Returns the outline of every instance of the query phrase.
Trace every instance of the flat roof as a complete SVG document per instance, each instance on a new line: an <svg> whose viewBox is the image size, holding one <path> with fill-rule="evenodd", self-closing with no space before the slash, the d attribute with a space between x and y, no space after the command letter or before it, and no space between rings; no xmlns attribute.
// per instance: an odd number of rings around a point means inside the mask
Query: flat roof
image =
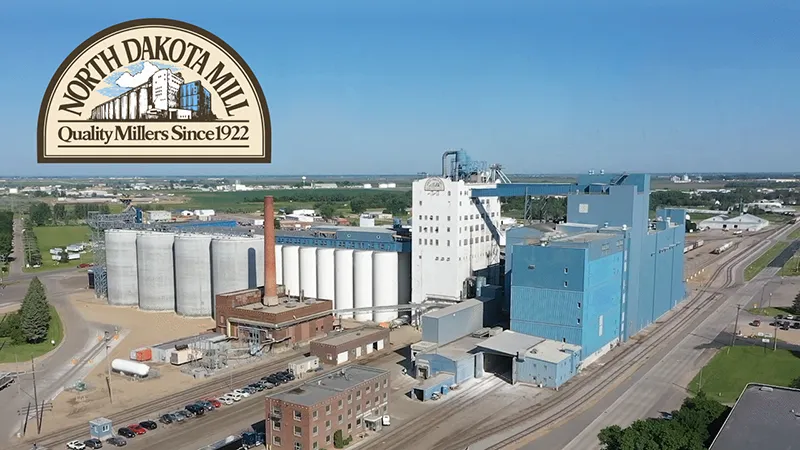
<svg viewBox="0 0 800 450"><path fill-rule="evenodd" d="M614 237L618 237L618 235L614 234L598 232L596 233L592 232L590 233L582 233L561 238L552 241L553 245L560 242L581 242L579 243L590 242L600 240L606 240Z"/></svg>
<svg viewBox="0 0 800 450"><path fill-rule="evenodd" d="M453 361L459 361L474 356L474 351L478 348L478 344L485 341L485 338L478 338L470 336L466 336L448 344L437 348L433 348L422 353L427 354L439 354Z"/></svg>
<svg viewBox="0 0 800 450"><path fill-rule="evenodd" d="M454 379L455 375L448 373L438 373L438 374L430 378L424 380L413 388L418 389L424 390L428 388L436 386L448 380Z"/></svg>
<svg viewBox="0 0 800 450"><path fill-rule="evenodd" d="M515 332L510 330L504 330L503 332L481 342L476 346L489 350L511 356L515 356L519 352L523 353L537 345L545 341L545 339L538 337Z"/></svg>
<svg viewBox="0 0 800 450"><path fill-rule="evenodd" d="M267 395L268 398L305 406L314 406L342 392L350 389L362 383L380 376L388 372L382 369L360 365L351 365L333 373L314 378L293 389L272 395Z"/></svg>
<svg viewBox="0 0 800 450"><path fill-rule="evenodd" d="M356 339L359 339L365 336L375 335L380 333L384 333L389 330L384 328L372 327L364 327L355 329L345 330L321 339L317 340L317 342L329 345L339 345L344 344Z"/></svg>
<svg viewBox="0 0 800 450"><path fill-rule="evenodd" d="M226 337L222 333L214 332L210 332L188 337L181 338L156 345L151 348L159 349L163 350L172 348L177 345L187 345L207 340L224 338Z"/></svg>
<svg viewBox="0 0 800 450"><path fill-rule="evenodd" d="M423 317L428 317L439 318L444 317L459 311L471 308L478 304L482 304L482 302L476 299L468 299L440 309L438 309L430 312L423 315Z"/></svg>
<svg viewBox="0 0 800 450"><path fill-rule="evenodd" d="M718 450L748 450L761 448L778 450L798 448L798 423L800 419L800 390L783 387L771 386L751 383L747 385L731 411L722 428L709 449Z"/></svg>
<svg viewBox="0 0 800 450"><path fill-rule="evenodd" d="M302 310L322 300L314 300L310 302L288 301L282 301L278 305L272 306L265 306L261 301L245 305L239 306L235 309L254 310L268 313L272 313L276 314L288 311L295 311Z"/></svg>
<svg viewBox="0 0 800 450"><path fill-rule="evenodd" d="M526 356L551 363L558 363L568 358L571 352L575 353L580 352L581 347L577 345L565 343L547 339L527 351Z"/></svg>

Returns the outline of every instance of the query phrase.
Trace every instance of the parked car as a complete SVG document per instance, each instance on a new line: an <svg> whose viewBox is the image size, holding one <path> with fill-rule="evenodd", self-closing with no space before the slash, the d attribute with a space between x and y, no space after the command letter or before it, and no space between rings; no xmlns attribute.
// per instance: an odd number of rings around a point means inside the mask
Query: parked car
<svg viewBox="0 0 800 450"><path fill-rule="evenodd" d="M141 435L146 434L147 430L147 429L138 424L132 424L127 427L137 435Z"/></svg>
<svg viewBox="0 0 800 450"><path fill-rule="evenodd" d="M265 388L262 384L258 383L255 383L248 385L248 388L254 389L256 391L260 392L264 390Z"/></svg>
<svg viewBox="0 0 800 450"><path fill-rule="evenodd" d="M755 327L759 327L761 325L761 321L757 319L752 321L751 325Z"/></svg>
<svg viewBox="0 0 800 450"><path fill-rule="evenodd" d="M242 397L246 398L250 396L251 394L245 390L243 389L237 389L232 392L239 395Z"/></svg>
<svg viewBox="0 0 800 450"><path fill-rule="evenodd" d="M263 385L265 389L272 389L276 386L273 383L267 382L266 381L262 383L262 387Z"/></svg>
<svg viewBox="0 0 800 450"><path fill-rule="evenodd" d="M132 438L136 437L137 434L133 431L126 427L123 427L118 429L117 434L118 434L123 437L128 438Z"/></svg>
<svg viewBox="0 0 800 450"><path fill-rule="evenodd" d="M121 437L115 436L110 438L106 439L106 443L113 446L120 447L127 445L127 441L123 438Z"/></svg>
<svg viewBox="0 0 800 450"><path fill-rule="evenodd" d="M261 434L253 432L246 432L241 435L242 440L242 444L243 448L248 449L254 447L260 446L264 444L264 440Z"/></svg>
<svg viewBox="0 0 800 450"><path fill-rule="evenodd" d="M207 411L211 411L215 409L214 405L211 402L203 400L198 401L194 404L204 409Z"/></svg>
<svg viewBox="0 0 800 450"><path fill-rule="evenodd" d="M227 394L229 396L233 398L235 402L236 401L240 401L244 397L243 393L238 392L238 389L237 391L233 391Z"/></svg>
<svg viewBox="0 0 800 450"><path fill-rule="evenodd" d="M72 450L84 450L86 447L84 443L80 441L74 440L76 441L71 441L66 444L67 449Z"/></svg>
<svg viewBox="0 0 800 450"><path fill-rule="evenodd" d="M192 417L193 417L193 415L187 411L183 410L178 410L173 413L175 416L178 422L181 422Z"/></svg>
<svg viewBox="0 0 800 450"><path fill-rule="evenodd" d="M159 421L164 424L170 424L174 422L178 421L178 419L174 414L170 413L167 413L160 416Z"/></svg>
<svg viewBox="0 0 800 450"><path fill-rule="evenodd" d="M231 405L235 402L234 398L230 396L227 394L224 395L219 397L218 400L222 403L226 405Z"/></svg>
<svg viewBox="0 0 800 450"><path fill-rule="evenodd" d="M195 404L185 405L185 410L190 412L191 413L196 416L200 416L204 414L205 412L205 408L199 405Z"/></svg>
<svg viewBox="0 0 800 450"><path fill-rule="evenodd" d="M222 403L218 400L214 398L210 398L205 400L209 402L216 408L218 408L222 406Z"/></svg>
<svg viewBox="0 0 800 450"><path fill-rule="evenodd" d="M147 430L154 430L158 428L158 426L156 422L151 420L146 420L139 423L139 425L143 428Z"/></svg>
<svg viewBox="0 0 800 450"><path fill-rule="evenodd" d="M86 440L83 442L86 447L92 449L99 449L103 447L103 444L101 440L95 438L91 438L91 439Z"/></svg>

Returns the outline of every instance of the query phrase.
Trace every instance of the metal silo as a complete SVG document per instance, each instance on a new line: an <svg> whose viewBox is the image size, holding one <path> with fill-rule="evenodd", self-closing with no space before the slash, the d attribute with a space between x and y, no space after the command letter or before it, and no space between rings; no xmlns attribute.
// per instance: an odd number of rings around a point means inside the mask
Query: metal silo
<svg viewBox="0 0 800 450"><path fill-rule="evenodd" d="M175 311L175 289L173 245L175 236L171 233L141 232L137 239L137 258L139 289L139 308L143 310L158 311Z"/></svg>
<svg viewBox="0 0 800 450"><path fill-rule="evenodd" d="M410 304L411 300L411 253L404 252L402 253L398 253L398 304Z"/></svg>
<svg viewBox="0 0 800 450"><path fill-rule="evenodd" d="M316 257L317 247L300 247L299 252L300 272L299 270L300 288L303 292L304 297L313 298L317 298L317 261Z"/></svg>
<svg viewBox="0 0 800 450"><path fill-rule="evenodd" d="M372 251L354 251L354 261L354 308L365 308L373 306L372 287L373 266L372 263ZM361 312L356 312L354 318L358 321L368 321L372 319L372 311L363 311Z"/></svg>
<svg viewBox="0 0 800 450"><path fill-rule="evenodd" d="M283 285L283 275L282 254L282 250L283 246L275 244L275 256L276 278L276 283L279 285Z"/></svg>
<svg viewBox="0 0 800 450"><path fill-rule="evenodd" d="M398 304L398 256L396 252L374 252L373 257L372 285L373 306L393 306ZM398 317L397 310L393 311L374 311L372 315L374 321L378 323L388 322Z"/></svg>
<svg viewBox="0 0 800 450"><path fill-rule="evenodd" d="M112 305L131 306L138 305L139 298L136 250L137 232L132 230L106 230L105 235L107 283L108 287L107 295L108 303Z"/></svg>
<svg viewBox="0 0 800 450"><path fill-rule="evenodd" d="M175 282L176 310L178 314L188 316L211 316L213 311L213 298L211 284L211 235L200 235L178 234L175 238L174 246L175 264Z"/></svg>
<svg viewBox="0 0 800 450"><path fill-rule="evenodd" d="M265 260L264 255L264 240L263 236L254 236L255 263L256 271L255 284L248 287L253 288L260 287L264 286L264 276L265 272L264 267Z"/></svg>
<svg viewBox="0 0 800 450"><path fill-rule="evenodd" d="M353 280L354 276L353 257L354 251L349 249L336 249L334 257L335 282L334 309L352 309L354 304L353 296L354 292ZM345 313L340 316L347 318L353 318L353 313Z"/></svg>
<svg viewBox="0 0 800 450"><path fill-rule="evenodd" d="M214 295L248 289L251 279L256 280L255 252L253 239L244 237L217 236L212 239L212 250L211 254L212 260L211 268L212 278L212 291Z"/></svg>
<svg viewBox="0 0 800 450"><path fill-rule="evenodd" d="M317 298L327 300L334 300L335 294L335 249L331 248L317 248L317 274Z"/></svg>
<svg viewBox="0 0 800 450"><path fill-rule="evenodd" d="M286 294L292 296L299 296L300 290L300 281L299 272L300 268L299 259L299 246L288 246L284 245L282 249L283 280Z"/></svg>

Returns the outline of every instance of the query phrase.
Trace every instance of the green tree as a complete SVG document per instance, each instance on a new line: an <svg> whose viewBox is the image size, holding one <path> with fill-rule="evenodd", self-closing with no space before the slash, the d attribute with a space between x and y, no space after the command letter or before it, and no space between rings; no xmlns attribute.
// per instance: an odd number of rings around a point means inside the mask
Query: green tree
<svg viewBox="0 0 800 450"><path fill-rule="evenodd" d="M792 308L794 314L796 315L800 314L800 292L798 292L795 297L793 301Z"/></svg>
<svg viewBox="0 0 800 450"><path fill-rule="evenodd" d="M67 213L66 208L64 204L57 203L53 206L52 211L53 222L56 224L63 223L67 221Z"/></svg>
<svg viewBox="0 0 800 450"><path fill-rule="evenodd" d="M69 255L67 251L66 250L62 250L59 256L59 262L62 263L68 263L69 261Z"/></svg>
<svg viewBox="0 0 800 450"><path fill-rule="evenodd" d="M333 204L328 203L324 203L318 206L318 213L325 219L331 219L336 217L336 209Z"/></svg>
<svg viewBox="0 0 800 450"><path fill-rule="evenodd" d="M31 281L19 311L21 332L27 342L35 343L43 341L47 336L50 320L50 311L46 296L45 289L38 277L34 277Z"/></svg>
<svg viewBox="0 0 800 450"><path fill-rule="evenodd" d="M29 217L34 226L41 226L46 225L50 223L52 219L52 210L49 204L40 202L32 204L29 211Z"/></svg>
<svg viewBox="0 0 800 450"><path fill-rule="evenodd" d="M796 389L800 389L800 377L797 377L791 381L789 387Z"/></svg>
<svg viewBox="0 0 800 450"><path fill-rule="evenodd" d="M350 201L350 207L352 212L357 214L361 214L362 213L366 210L367 206L366 202L360 198L355 198L351 200Z"/></svg>
<svg viewBox="0 0 800 450"><path fill-rule="evenodd" d="M13 345L25 344L25 338L21 329L21 321L19 312L13 312L5 315L0 323L0 337L9 339Z"/></svg>
<svg viewBox="0 0 800 450"><path fill-rule="evenodd" d="M334 446L334 447L338 449L344 448L345 444L345 439L344 441L342 430L336 430L333 436Z"/></svg>

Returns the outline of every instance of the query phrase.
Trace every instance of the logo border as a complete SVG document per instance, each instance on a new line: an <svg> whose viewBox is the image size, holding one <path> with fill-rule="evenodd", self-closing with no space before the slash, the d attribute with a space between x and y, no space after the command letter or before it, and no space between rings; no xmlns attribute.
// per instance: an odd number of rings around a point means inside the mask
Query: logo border
<svg viewBox="0 0 800 450"><path fill-rule="evenodd" d="M272 149L272 135L270 115L266 99L261 86L252 70L238 52L216 35L198 26L178 20L162 18L144 18L122 22L104 29L94 34L79 45L63 60L49 82L40 106L37 128L37 163L179 163L194 164L217 163L271 163ZM51 104L56 85L66 71L83 51L101 41L109 35L113 33L140 26L165 26L184 29L199 35L223 49L238 64L253 86L259 105L262 110L263 144L263 155L257 157L237 158L215 157L203 158L189 162L186 157L155 158L151 157L124 157L120 158L98 157L83 158L67 157L45 157L44 151L45 143L44 137L46 118L46 112Z"/></svg>

